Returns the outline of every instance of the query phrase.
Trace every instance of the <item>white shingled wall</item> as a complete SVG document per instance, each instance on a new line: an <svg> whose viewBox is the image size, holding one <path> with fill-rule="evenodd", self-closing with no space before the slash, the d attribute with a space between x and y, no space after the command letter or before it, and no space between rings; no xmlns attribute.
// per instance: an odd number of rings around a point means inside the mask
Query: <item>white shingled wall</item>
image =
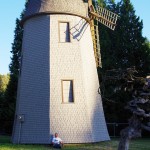
<svg viewBox="0 0 150 150"><path fill-rule="evenodd" d="M91 127L93 140L94 142L101 141L109 140L108 133L105 120L103 109L102 102L100 94L98 94L99 82L98 78L97 71L94 54L92 39L90 28L90 26L89 24L85 32L80 41L80 47L82 59L82 68L84 79L83 77L85 91L86 97L86 101L88 112L88 116L90 120L92 125Z"/></svg>
<svg viewBox="0 0 150 150"><path fill-rule="evenodd" d="M83 25L83 28L80 33L77 32L75 37L79 37L82 35L81 40L74 39L71 37L71 43L59 43L59 30L64 29L59 27L59 22L69 22L71 28L79 23L81 19L80 17L67 15L51 15L50 20L51 31L50 41L51 49L50 53L51 59L50 66L51 78L50 83L51 99L50 103L51 109L50 117L51 127L50 129L51 133L58 132L66 143L77 143L94 142L101 141L109 139L106 126L101 102L101 98L97 91L98 91L99 85L96 66L95 61L93 50L92 40L89 26L85 31L84 28L88 27ZM74 103L64 104L62 102L62 97L61 80L65 80L73 80L74 84ZM61 34L65 31L60 31Z"/></svg>
<svg viewBox="0 0 150 150"><path fill-rule="evenodd" d="M51 90L50 99L51 99L50 104L50 111L51 109L50 118L51 126L50 128L51 134L58 132L63 139L65 143L80 143L85 142L92 141L91 134L91 122L89 122L87 112L85 95L84 91L83 78L82 66L81 55L80 44L81 43L76 40L71 38L71 42L69 43L59 43L59 33L58 35L59 27L59 22L69 22L71 27L78 23L78 22L80 18L72 16L66 15L51 15L50 20L51 31L50 41L51 45L50 50L51 48L50 55L50 61L51 59L50 66L51 77L50 84L50 92ZM73 80L74 84L74 103L64 104L62 102L62 93L61 80Z"/></svg>

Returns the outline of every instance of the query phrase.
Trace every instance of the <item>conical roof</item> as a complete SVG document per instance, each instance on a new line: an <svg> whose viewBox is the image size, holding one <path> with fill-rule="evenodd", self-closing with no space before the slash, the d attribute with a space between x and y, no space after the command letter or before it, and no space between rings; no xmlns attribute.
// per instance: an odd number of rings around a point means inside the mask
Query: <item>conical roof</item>
<svg viewBox="0 0 150 150"><path fill-rule="evenodd" d="M86 0L30 0L26 10L24 19L26 19L36 15L47 14L68 14L75 15L83 17L85 17L87 16L87 12L88 8L87 2L84 1Z"/></svg>

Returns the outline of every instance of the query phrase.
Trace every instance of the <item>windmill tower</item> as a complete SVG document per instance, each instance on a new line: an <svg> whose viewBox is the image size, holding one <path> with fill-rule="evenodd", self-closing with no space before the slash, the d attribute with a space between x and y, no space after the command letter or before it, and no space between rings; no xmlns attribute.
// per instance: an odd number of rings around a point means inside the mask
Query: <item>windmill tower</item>
<svg viewBox="0 0 150 150"><path fill-rule="evenodd" d="M24 29L21 68L19 79L17 100L16 113L12 139L13 143L49 144L51 135L57 132L59 133L65 143L83 143L104 141L109 139L102 106L101 97L98 93L99 84L96 66L101 66L98 29L94 22L95 19L109 27L114 29L118 16L102 8L97 5L95 10L91 0L87 1L83 0L30 0L23 22Z"/></svg>

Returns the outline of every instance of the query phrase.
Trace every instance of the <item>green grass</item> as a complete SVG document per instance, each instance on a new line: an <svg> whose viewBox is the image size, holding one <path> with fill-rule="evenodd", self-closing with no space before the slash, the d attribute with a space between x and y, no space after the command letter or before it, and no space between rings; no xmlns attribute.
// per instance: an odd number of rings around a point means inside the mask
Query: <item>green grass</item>
<svg viewBox="0 0 150 150"><path fill-rule="evenodd" d="M103 142L92 144L75 144L65 145L63 149L64 150L117 150L117 146L119 141L119 139L112 139L112 140L107 142ZM6 136L0 136L0 150L54 150L53 148L47 145L15 145L11 144L10 139L10 137ZM150 150L150 139L136 139L138 140L133 140L130 145L130 150Z"/></svg>

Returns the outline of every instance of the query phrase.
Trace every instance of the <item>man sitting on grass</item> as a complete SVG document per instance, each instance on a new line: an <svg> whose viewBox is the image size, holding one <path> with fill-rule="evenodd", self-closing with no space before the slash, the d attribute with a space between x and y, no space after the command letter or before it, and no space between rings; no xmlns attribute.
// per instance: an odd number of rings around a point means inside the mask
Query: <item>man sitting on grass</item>
<svg viewBox="0 0 150 150"><path fill-rule="evenodd" d="M52 140L52 144L54 148L59 148L60 150L63 146L63 141L58 137L58 133L55 133L55 135Z"/></svg>

